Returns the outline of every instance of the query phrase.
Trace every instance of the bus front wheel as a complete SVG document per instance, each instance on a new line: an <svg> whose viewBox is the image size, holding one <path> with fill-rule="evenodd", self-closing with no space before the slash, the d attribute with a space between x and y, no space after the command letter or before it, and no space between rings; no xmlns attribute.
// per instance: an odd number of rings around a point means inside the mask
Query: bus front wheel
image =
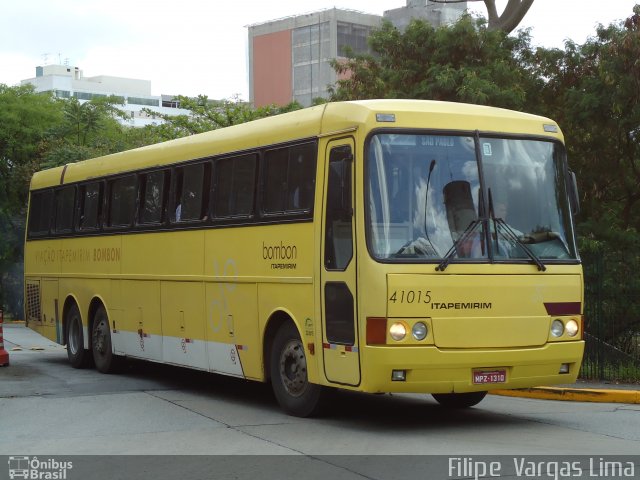
<svg viewBox="0 0 640 480"><path fill-rule="evenodd" d="M284 411L292 416L307 417L318 413L320 407L322 394L322 386L308 382L306 355L299 334L292 323L285 323L279 329L274 339L270 362L270 370L272 387L277 400Z"/></svg>
<svg viewBox="0 0 640 480"><path fill-rule="evenodd" d="M95 313L92 332L92 345L93 357L96 369L102 373L113 373L119 369L122 358L113 354L108 316L104 306L100 306Z"/></svg>
<svg viewBox="0 0 640 480"><path fill-rule="evenodd" d="M441 405L448 408L454 408L458 409L471 407L478 404L479 402L483 400L487 393L485 390L480 392L455 393L441 394L432 394L433 398Z"/></svg>
<svg viewBox="0 0 640 480"><path fill-rule="evenodd" d="M82 321L78 307L75 304L70 307L66 317L66 342L68 358L70 363L73 368L84 368L90 365L90 356L88 351L84 349L84 337Z"/></svg>

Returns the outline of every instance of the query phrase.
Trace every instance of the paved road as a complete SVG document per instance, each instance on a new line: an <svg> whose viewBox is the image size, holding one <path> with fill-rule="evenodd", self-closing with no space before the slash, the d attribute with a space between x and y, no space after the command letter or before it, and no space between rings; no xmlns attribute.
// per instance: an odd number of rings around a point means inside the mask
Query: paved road
<svg viewBox="0 0 640 480"><path fill-rule="evenodd" d="M67 363L65 349L18 325L5 325L5 346L10 354L11 366L0 369L0 455L143 454L209 454L303 455L310 458L323 455L431 454L454 455L532 455L536 454L609 455L639 454L640 450L640 405L563 402L489 396L475 408L453 412L441 408L427 395L374 395L336 393L324 418L302 419L286 416L279 409L268 386L204 373L132 361L121 375L103 375L93 370L74 370Z"/></svg>

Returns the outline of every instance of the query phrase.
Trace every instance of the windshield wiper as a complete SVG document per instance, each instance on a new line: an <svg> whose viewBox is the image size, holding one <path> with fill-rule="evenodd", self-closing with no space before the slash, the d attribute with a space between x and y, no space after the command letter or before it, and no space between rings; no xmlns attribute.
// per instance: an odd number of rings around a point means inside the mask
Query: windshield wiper
<svg viewBox="0 0 640 480"><path fill-rule="evenodd" d="M452 247L448 250L440 264L434 269L437 271L444 271L451 262L455 253L457 252L458 246L464 243L471 235L479 224L485 221L484 219L477 219L472 221L460 237L453 243Z"/></svg>
<svg viewBox="0 0 640 480"><path fill-rule="evenodd" d="M496 235L500 235L498 227L503 226L506 233L505 237L509 240L513 242L518 245L537 266L539 271L546 271L546 266L542 262L528 246L523 242L509 225L501 218L495 218L494 216L493 220L496 226Z"/></svg>

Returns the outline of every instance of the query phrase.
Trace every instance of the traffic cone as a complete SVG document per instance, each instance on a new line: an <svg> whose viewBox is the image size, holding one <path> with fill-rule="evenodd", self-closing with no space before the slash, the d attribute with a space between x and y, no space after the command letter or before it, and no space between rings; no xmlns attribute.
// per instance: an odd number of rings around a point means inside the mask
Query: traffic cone
<svg viewBox="0 0 640 480"><path fill-rule="evenodd" d="M0 310L0 366L9 366L9 356L8 352L4 349L3 328L3 312L4 311Z"/></svg>

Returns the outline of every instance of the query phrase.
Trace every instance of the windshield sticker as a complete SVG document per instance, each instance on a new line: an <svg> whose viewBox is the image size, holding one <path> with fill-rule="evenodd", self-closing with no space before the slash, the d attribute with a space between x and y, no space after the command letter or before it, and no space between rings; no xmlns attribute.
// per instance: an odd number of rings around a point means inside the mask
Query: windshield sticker
<svg viewBox="0 0 640 480"><path fill-rule="evenodd" d="M484 156L492 156L492 147L490 143L483 143L483 152Z"/></svg>

